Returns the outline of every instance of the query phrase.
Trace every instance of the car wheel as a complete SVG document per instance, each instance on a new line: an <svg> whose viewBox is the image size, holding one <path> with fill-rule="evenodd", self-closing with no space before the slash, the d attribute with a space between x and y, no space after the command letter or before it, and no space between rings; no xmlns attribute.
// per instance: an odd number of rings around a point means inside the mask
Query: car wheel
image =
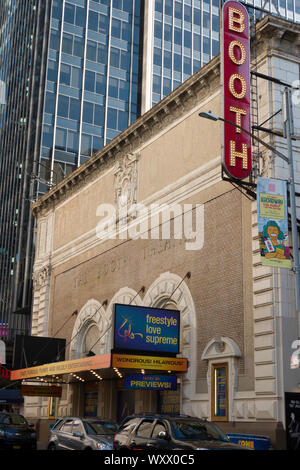
<svg viewBox="0 0 300 470"><path fill-rule="evenodd" d="M56 450L56 446L52 443L48 445L48 450L55 451Z"/></svg>

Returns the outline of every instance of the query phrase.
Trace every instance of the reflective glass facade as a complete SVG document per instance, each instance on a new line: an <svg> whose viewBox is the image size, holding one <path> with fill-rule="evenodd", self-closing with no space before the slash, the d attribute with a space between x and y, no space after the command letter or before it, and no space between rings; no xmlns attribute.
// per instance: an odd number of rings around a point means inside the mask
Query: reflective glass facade
<svg viewBox="0 0 300 470"><path fill-rule="evenodd" d="M219 0L209 0L205 1L197 0L155 0L153 67L153 99L151 103L155 104L179 85L219 52Z"/></svg>
<svg viewBox="0 0 300 470"><path fill-rule="evenodd" d="M100 149L131 124L140 114L138 86L139 80L139 61L142 53L140 37L142 16L141 0L53 0L52 4L47 66L47 71L41 147L41 175L44 180L51 180L55 183L85 161L96 151ZM40 185L40 191L47 189Z"/></svg>
<svg viewBox="0 0 300 470"><path fill-rule="evenodd" d="M31 263L31 251L27 251L27 228L31 223L29 187L30 175L33 169L33 158L36 142L36 125L38 117L38 110L41 57L41 51L38 45L42 43L39 37L41 24L44 25L46 3L39 5L36 0L17 1L9 0L1 0L0 5L0 81L1 85L0 122L0 199L1 203L0 218L0 340L3 330L8 338L14 328L25 332L29 326L29 315L12 315L12 313L23 306L29 306L31 301L31 277L25 276L25 272Z"/></svg>
<svg viewBox="0 0 300 470"><path fill-rule="evenodd" d="M215 56L219 53L220 0L154 0L153 53L152 98L152 105L154 105ZM265 10L265 13L249 8L249 12L258 17L269 12L280 15L293 21L300 22L300 0L244 0L246 4Z"/></svg>
<svg viewBox="0 0 300 470"><path fill-rule="evenodd" d="M32 284L31 278L34 253L34 223L30 211L30 203L83 163L96 151L102 148L146 111L162 99L219 52L219 0L0 0L0 198L1 202L0 221L0 326L5 324L5 330L30 323L30 315L15 315L12 323L12 312L30 307ZM295 21L300 21L300 0L248 0L247 3Z"/></svg>

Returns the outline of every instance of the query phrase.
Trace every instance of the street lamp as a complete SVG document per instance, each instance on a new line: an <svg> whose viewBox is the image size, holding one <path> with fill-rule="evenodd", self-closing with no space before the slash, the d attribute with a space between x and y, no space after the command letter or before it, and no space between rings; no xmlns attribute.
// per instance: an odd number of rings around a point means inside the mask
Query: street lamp
<svg viewBox="0 0 300 470"><path fill-rule="evenodd" d="M293 121L291 95L290 89L287 86L284 91L284 106L283 108L285 113L284 126L285 136L287 139L288 153L288 157L287 157L272 146L262 140L261 139L234 122L225 119L210 112L199 112L200 117L214 121L221 121L229 124L241 130L278 156L288 163L289 169L289 187L291 206L291 220L293 244L294 249L293 252L293 270L295 274L296 311L298 312L298 337L300 340L300 277L299 254L296 212L296 204L293 159L292 144L293 126Z"/></svg>

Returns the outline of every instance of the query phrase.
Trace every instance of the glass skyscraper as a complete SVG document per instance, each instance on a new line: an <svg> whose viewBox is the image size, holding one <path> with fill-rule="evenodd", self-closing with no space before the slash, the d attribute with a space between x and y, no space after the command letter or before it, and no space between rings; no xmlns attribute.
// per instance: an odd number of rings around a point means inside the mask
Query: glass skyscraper
<svg viewBox="0 0 300 470"><path fill-rule="evenodd" d="M1 199L0 228L0 332L16 328L25 329L29 327L32 282L31 277L34 252L34 230L30 207L31 202L75 169L110 141L219 52L220 0L0 0L0 193ZM300 0L250 0L245 3L296 21L300 21Z"/></svg>

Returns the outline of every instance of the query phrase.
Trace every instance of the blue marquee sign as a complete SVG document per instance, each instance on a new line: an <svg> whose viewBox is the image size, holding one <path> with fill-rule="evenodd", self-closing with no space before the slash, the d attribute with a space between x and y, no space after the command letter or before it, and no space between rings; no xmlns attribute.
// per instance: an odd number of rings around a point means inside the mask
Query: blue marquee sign
<svg viewBox="0 0 300 470"><path fill-rule="evenodd" d="M179 350L180 314L179 310L172 310L119 304L115 304L114 348L120 350L127 350L144 351L154 353L159 353L178 354Z"/></svg>

